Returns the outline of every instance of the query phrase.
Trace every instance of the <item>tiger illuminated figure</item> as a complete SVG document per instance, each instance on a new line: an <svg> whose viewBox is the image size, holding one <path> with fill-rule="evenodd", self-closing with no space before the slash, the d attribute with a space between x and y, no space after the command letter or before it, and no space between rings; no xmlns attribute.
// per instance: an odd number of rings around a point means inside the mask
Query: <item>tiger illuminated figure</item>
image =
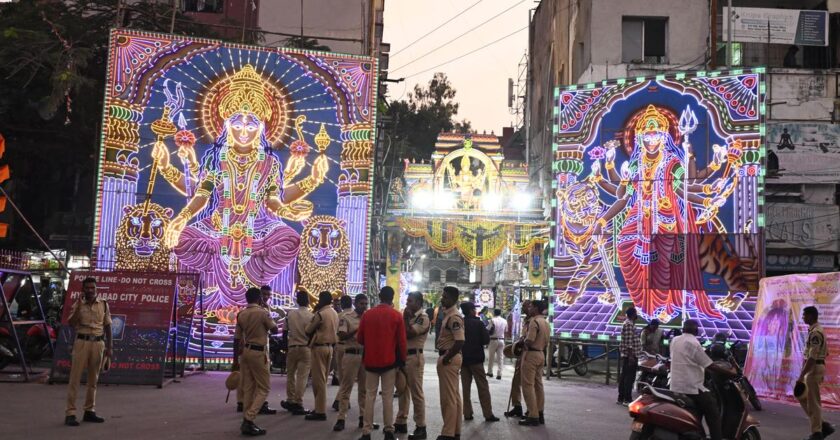
<svg viewBox="0 0 840 440"><path fill-rule="evenodd" d="M616 304L620 294L613 270L614 248L611 231L613 223L621 219L620 215L608 221L599 235L593 234L594 225L605 215L606 209L599 199L596 187L591 182L579 182L557 192L559 219L563 227L562 251L568 258L564 268L561 263L562 278L566 280L564 290L558 297L558 305L562 307L574 304L580 295L585 293L589 284L595 281L607 290L598 296L599 303ZM739 258L724 234L714 233L696 235L700 270L721 277L727 286L727 295L716 302L716 308L723 311L732 312L738 309L749 292L757 290L758 270L756 258Z"/></svg>
<svg viewBox="0 0 840 440"><path fill-rule="evenodd" d="M116 268L127 270L168 270L170 258L170 250L164 244L163 237L174 211L154 203L148 203L148 209L144 209L144 204L130 205L123 208L124 214L119 224L116 234Z"/></svg>
<svg viewBox="0 0 840 440"><path fill-rule="evenodd" d="M331 216L314 216L304 221L304 228L301 234L301 247L298 258L298 268L300 275L300 281L299 286L310 294L313 299L317 300L317 295L322 291L329 291L335 296L339 295L345 291L350 250L350 245L344 226L344 221Z"/></svg>

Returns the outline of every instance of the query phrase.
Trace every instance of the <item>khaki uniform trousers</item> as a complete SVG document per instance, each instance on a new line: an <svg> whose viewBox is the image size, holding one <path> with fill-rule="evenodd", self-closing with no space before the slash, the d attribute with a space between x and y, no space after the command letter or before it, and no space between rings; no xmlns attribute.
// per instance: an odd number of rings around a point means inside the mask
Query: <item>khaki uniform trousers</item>
<svg viewBox="0 0 840 440"><path fill-rule="evenodd" d="M527 417L536 419L544 408L544 394L542 372L544 366L545 358L544 352L540 351L526 351L523 355L523 362L521 368L521 385L522 391L527 407Z"/></svg>
<svg viewBox="0 0 840 440"><path fill-rule="evenodd" d="M316 346L311 349L312 364L311 369L312 381L312 385L315 402L314 412L320 414L326 414L326 405L327 393L326 395L327 380L333 348L329 346Z"/></svg>
<svg viewBox="0 0 840 440"><path fill-rule="evenodd" d="M810 373L806 374L804 378L806 389L802 396L798 398L799 402L809 419L810 423L810 428L812 433L822 432L822 420L820 390L820 386L823 381L825 370L825 365L817 364Z"/></svg>
<svg viewBox="0 0 840 440"><path fill-rule="evenodd" d="M244 419L250 421L254 421L259 410L265 401L270 391L270 374L268 357L266 351L260 351L252 350L246 347L243 351L240 357L241 383L243 390L243 399Z"/></svg>
<svg viewBox="0 0 840 440"><path fill-rule="evenodd" d="M340 382L342 377L341 371L342 367L342 360L345 353L344 351L346 347L342 344L336 344L332 363L333 364L332 369L334 372L334 377L338 377Z"/></svg>
<svg viewBox="0 0 840 440"><path fill-rule="evenodd" d="M437 363L437 371L439 379L439 386L441 409L443 424L441 435L444 436L453 437L461 433L462 412L463 412L461 396L459 389L459 373L462 363L462 356L459 354L453 357L448 365L444 365L443 360L444 356L439 356Z"/></svg>
<svg viewBox="0 0 840 440"><path fill-rule="evenodd" d="M394 428L393 397L397 372L395 368L382 372L373 372L365 370L365 375L366 397L363 418L363 435L368 435L372 432L374 407L379 385L381 380L382 389L381 398L382 396L383 416L384 432L394 432Z"/></svg>
<svg viewBox="0 0 840 440"><path fill-rule="evenodd" d="M417 427L426 427L425 412L425 398L423 388L424 367L425 363L423 353L418 353L407 356L406 363L404 370L405 374L397 373L397 388L399 395L398 405L399 409L396 418L396 424L406 424L408 417L410 400L414 407L414 422Z"/></svg>
<svg viewBox="0 0 840 440"><path fill-rule="evenodd" d="M66 416L75 415L76 407L77 392L83 372L87 370L86 386L85 411L95 411L95 400L98 377L100 371L105 344L104 341L92 341L76 339L73 345L72 354L72 361L69 379L66 407Z"/></svg>
<svg viewBox="0 0 840 440"><path fill-rule="evenodd" d="M521 379L522 374L521 373L522 358L514 358L515 365L515 369L511 384L511 388L510 399L512 406L522 406Z"/></svg>
<svg viewBox="0 0 840 440"><path fill-rule="evenodd" d="M504 362L504 357L503 353L504 347L504 341L502 340L491 339L488 348L488 357L487 374L493 375L494 363L496 366L496 376L501 376Z"/></svg>
<svg viewBox="0 0 840 440"><path fill-rule="evenodd" d="M487 379L484 368L483 363L462 366L460 373L463 393L463 414L465 418L469 418L473 417L473 411L471 401L471 387L473 380L475 381L483 416L488 418L493 416L492 407L492 403Z"/></svg>
<svg viewBox="0 0 840 440"><path fill-rule="evenodd" d="M339 402L339 409L338 420L345 420L350 406L349 402L353 387L355 381L359 383L357 392L358 398L357 402L361 416L364 416L365 410L365 398L366 394L365 377L365 371L362 365L362 355L344 353L342 348L342 359L339 370L341 373L339 390L336 398Z"/></svg>
<svg viewBox="0 0 840 440"><path fill-rule="evenodd" d="M311 355L309 347L293 347L288 349L287 358L287 402L295 404L302 404L302 399L305 391L310 370L311 360Z"/></svg>

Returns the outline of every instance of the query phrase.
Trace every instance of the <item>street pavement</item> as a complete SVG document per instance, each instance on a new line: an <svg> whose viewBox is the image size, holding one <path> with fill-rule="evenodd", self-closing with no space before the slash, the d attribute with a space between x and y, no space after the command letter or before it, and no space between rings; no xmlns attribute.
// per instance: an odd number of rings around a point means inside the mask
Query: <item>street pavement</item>
<svg viewBox="0 0 840 440"><path fill-rule="evenodd" d="M152 386L99 386L96 412L108 420L102 425L84 423L79 427L65 427L63 423L66 385L0 383L0 439L95 439L104 438L139 439L190 438L217 439L238 438L241 415L235 412L235 391L227 404L223 371L192 375L159 389ZM518 426L515 419L504 419L513 369L508 364L502 380L490 379L493 409L502 422L484 423L475 389L472 394L475 420L463 423L462 439L513 439L525 436L530 439L629 439L631 421L626 408L615 404L616 389L603 384L603 375L589 380L566 376L563 380L553 379L546 382L546 426L531 428ZM276 416L258 416L257 424L268 430L268 437L292 439L358 439L362 431L357 429L358 415L354 391L346 430L340 433L332 432L337 413L328 407L328 422L307 422L280 409L280 401L285 398L286 376L273 375L269 403L280 411ZM789 440L802 438L807 432L807 422L800 407L765 401L765 410L756 414L762 424L760 431L763 439ZM436 439L442 423L435 370L436 353L426 355L425 385L429 439ZM305 405L310 409L313 402L311 387L307 387ZM381 402L378 398L374 421L382 422ZM339 388L331 385L328 389L328 404L332 401ZM826 419L834 424L840 421L839 413L829 412ZM384 438L380 430L373 433L372 439ZM409 420L409 432L414 428L413 420Z"/></svg>

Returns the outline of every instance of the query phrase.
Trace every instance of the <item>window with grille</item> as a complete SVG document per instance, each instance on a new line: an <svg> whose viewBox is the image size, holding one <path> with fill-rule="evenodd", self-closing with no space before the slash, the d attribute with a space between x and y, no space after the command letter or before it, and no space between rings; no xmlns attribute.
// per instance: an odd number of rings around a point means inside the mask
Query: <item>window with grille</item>
<svg viewBox="0 0 840 440"><path fill-rule="evenodd" d="M622 17L622 62L626 63L649 64L659 64L667 62L667 47L666 40L668 19L656 17Z"/></svg>

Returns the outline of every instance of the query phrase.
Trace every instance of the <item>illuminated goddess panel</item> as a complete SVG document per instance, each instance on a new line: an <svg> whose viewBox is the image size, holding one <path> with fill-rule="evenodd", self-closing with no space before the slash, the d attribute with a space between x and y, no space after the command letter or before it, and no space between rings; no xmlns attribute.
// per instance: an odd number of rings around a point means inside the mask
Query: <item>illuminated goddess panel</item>
<svg viewBox="0 0 840 440"><path fill-rule="evenodd" d="M363 291L369 227L376 63L368 58L311 51L262 48L177 36L115 30L111 35L108 79L105 100L98 200L94 245L99 269L173 270L201 273L208 350L222 356L227 352L236 313L245 303L245 290L269 284L275 293L270 303L277 308L292 306L293 290L300 286L316 296L319 291L353 294Z"/></svg>
<svg viewBox="0 0 840 440"><path fill-rule="evenodd" d="M622 80L558 89L555 93L552 270L554 332L562 336L607 337L620 333L620 312L632 303L645 320L657 319L666 326L678 326L686 318L699 318L709 336L719 331L732 331L738 339L748 339L763 254L760 235L764 222L761 212L764 146L763 141L764 88L762 71L704 72Z"/></svg>

